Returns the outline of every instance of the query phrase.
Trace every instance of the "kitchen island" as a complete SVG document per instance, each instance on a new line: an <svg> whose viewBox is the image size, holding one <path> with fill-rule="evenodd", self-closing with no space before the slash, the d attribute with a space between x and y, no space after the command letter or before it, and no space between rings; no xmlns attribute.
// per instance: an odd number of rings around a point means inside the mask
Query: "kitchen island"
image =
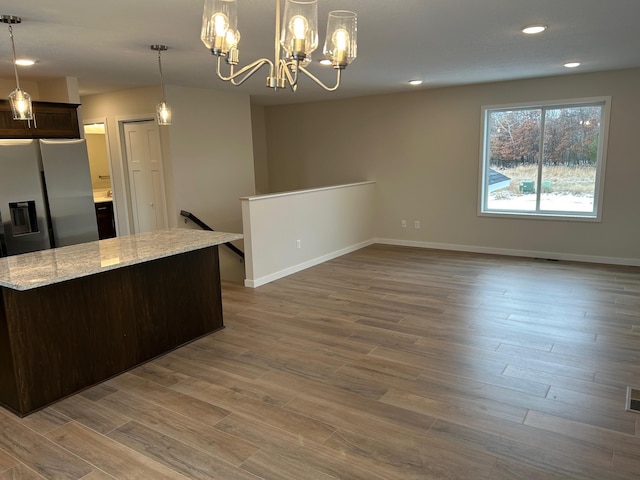
<svg viewBox="0 0 640 480"><path fill-rule="evenodd" d="M18 415L23 416L191 341L223 327L218 250L218 245L242 238L240 234L204 231L178 228L103 240L9 257L0 259L0 404Z"/></svg>

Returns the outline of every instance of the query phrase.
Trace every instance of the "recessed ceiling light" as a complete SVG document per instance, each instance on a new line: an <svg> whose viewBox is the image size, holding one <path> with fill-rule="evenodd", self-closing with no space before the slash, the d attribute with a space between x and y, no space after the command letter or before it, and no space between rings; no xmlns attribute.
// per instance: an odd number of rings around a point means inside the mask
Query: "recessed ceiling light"
<svg viewBox="0 0 640 480"><path fill-rule="evenodd" d="M540 33L544 31L548 28L546 25L528 25L522 29L522 32L526 34L536 34Z"/></svg>
<svg viewBox="0 0 640 480"><path fill-rule="evenodd" d="M21 66L31 66L35 64L35 61L30 59L26 59L22 58L24 59L17 59L15 60L15 64Z"/></svg>
<svg viewBox="0 0 640 480"><path fill-rule="evenodd" d="M581 65L581 63L579 62L569 62L564 64L564 66L567 68L575 68Z"/></svg>
<svg viewBox="0 0 640 480"><path fill-rule="evenodd" d="M417 86L422 84L424 82L421 80L416 79L414 80L410 80L409 83L410 85Z"/></svg>
<svg viewBox="0 0 640 480"><path fill-rule="evenodd" d="M332 61L328 59L324 59L319 61L319 63L322 65L332 65Z"/></svg>

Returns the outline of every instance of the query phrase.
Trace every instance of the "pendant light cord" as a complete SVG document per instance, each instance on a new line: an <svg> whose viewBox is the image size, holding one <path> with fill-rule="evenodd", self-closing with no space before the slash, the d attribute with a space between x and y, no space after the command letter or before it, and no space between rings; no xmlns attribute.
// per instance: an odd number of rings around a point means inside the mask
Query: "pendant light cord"
<svg viewBox="0 0 640 480"><path fill-rule="evenodd" d="M162 69L161 60L161 49L158 49L158 60L160 77L161 91L162 101L165 102L165 91L164 86Z"/></svg>
<svg viewBox="0 0 640 480"><path fill-rule="evenodd" d="M13 58L14 70L16 79L17 89L20 89L19 79L17 66L16 61L16 56L14 40L13 32L11 23L8 26L10 39L11 39L12 50L13 54Z"/></svg>

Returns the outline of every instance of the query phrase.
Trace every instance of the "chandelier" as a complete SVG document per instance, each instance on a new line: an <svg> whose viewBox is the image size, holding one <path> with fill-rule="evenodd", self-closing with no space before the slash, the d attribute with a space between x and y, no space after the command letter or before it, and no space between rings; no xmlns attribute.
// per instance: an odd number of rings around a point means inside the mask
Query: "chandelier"
<svg viewBox="0 0 640 480"><path fill-rule="evenodd" d="M243 83L264 65L269 65L269 75L266 80L266 86L275 90L284 89L288 84L293 92L297 90L299 74L304 74L327 91L335 91L340 87L341 73L357 56L357 16L353 11L333 11L329 13L323 53L336 71L336 81L334 86L328 86L305 68L311 61L311 53L318 48L317 0L286 0L283 15L281 19L281 0L276 0L274 55L273 61L267 58L260 58L245 66L236 70L239 60L238 44L240 39L237 23L237 0L205 0L201 36L202 43L217 57L217 75L221 80L230 82L237 86ZM222 58L228 65L228 74L222 74Z"/></svg>
<svg viewBox="0 0 640 480"><path fill-rule="evenodd" d="M16 81L16 88L9 96L9 103L10 103L14 120L25 120L29 121L33 120L32 103L30 95L21 88L20 86L16 61L16 57L14 39L12 25L21 23L21 18L13 15L0 15L0 22L8 24L9 34L11 42L13 57L13 62Z"/></svg>

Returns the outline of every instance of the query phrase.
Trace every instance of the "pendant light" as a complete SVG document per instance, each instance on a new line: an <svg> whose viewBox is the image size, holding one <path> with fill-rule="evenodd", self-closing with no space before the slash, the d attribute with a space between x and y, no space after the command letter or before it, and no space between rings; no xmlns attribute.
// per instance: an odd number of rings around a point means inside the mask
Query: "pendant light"
<svg viewBox="0 0 640 480"><path fill-rule="evenodd" d="M171 125L172 122L171 117L171 108L166 101L161 62L161 52L168 50L168 46L155 44L150 46L151 49L158 52L158 61L160 77L161 93L161 102L156 107L156 112L158 125Z"/></svg>
<svg viewBox="0 0 640 480"><path fill-rule="evenodd" d="M0 22L8 24L9 34L11 41L14 68L17 88L9 96L9 100L13 115L13 120L25 120L29 121L33 119L32 104L30 95L21 88L19 83L19 79L16 61L16 57L13 33L12 25L21 23L21 18L11 15L2 15L0 18Z"/></svg>

